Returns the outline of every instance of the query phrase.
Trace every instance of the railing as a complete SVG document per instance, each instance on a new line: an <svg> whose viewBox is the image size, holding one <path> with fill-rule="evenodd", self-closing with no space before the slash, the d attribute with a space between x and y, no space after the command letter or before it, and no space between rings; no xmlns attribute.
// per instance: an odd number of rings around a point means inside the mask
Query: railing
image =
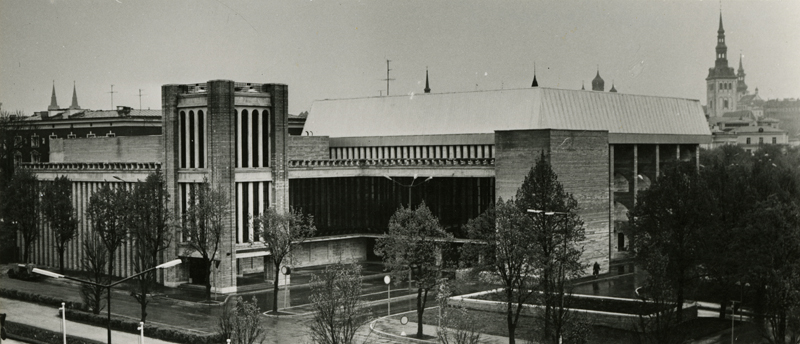
<svg viewBox="0 0 800 344"><path fill-rule="evenodd" d="M264 93L264 84L260 83L252 83L234 82L234 91L237 92L260 93ZM196 94L205 93L208 91L208 87L207 83L199 83L195 84L191 84L181 85L181 93L186 94Z"/></svg>
<svg viewBox="0 0 800 344"><path fill-rule="evenodd" d="M136 170L155 170L161 168L161 163L155 162L99 162L95 163L67 162L62 163L23 163L20 165L24 168L36 171L58 170L62 171L66 170L75 171L105 171Z"/></svg>
<svg viewBox="0 0 800 344"><path fill-rule="evenodd" d="M287 163L289 168L335 167L415 167L455 167L494 166L495 158L466 158L456 159L434 158L391 158L389 159L339 159L333 160L329 159L319 160L291 160Z"/></svg>

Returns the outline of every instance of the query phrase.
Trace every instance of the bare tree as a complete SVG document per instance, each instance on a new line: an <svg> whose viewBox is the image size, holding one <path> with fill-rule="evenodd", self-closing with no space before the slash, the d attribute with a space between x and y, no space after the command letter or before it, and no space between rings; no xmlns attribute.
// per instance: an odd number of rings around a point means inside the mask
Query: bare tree
<svg viewBox="0 0 800 344"><path fill-rule="evenodd" d="M83 253L81 260L81 265L83 269L88 275L88 279L92 282L102 285L110 282L109 277L105 275L105 269L108 262L108 255L107 250L100 236L92 230L84 239L82 243ZM94 314L99 314L103 307L102 300L108 289L101 286L83 283L80 287L80 292L83 302L89 306Z"/></svg>
<svg viewBox="0 0 800 344"><path fill-rule="evenodd" d="M8 112L10 111L0 111L0 188L4 188L12 178L16 167L15 154L25 147L30 144L25 138L29 133L32 127L22 111Z"/></svg>
<svg viewBox="0 0 800 344"><path fill-rule="evenodd" d="M163 174L157 171L148 176L144 182L137 183L132 193L131 208L130 234L133 241L133 263L134 271L138 273L156 267L162 260L162 253L169 247L171 240L171 214L168 208L169 196L165 186ZM157 280L157 271L153 270L136 278L137 282L131 293L141 306L141 321L145 322L147 314L146 307L149 302L147 295L152 292Z"/></svg>
<svg viewBox="0 0 800 344"><path fill-rule="evenodd" d="M495 207L487 210L477 218L470 220L465 226L469 238L475 240L475 243L465 245L462 250L462 259L471 264L476 272L487 272L498 277L502 285L505 306L506 324L509 336L509 344L515 343L516 331L524 305L534 298L537 285L536 275L538 271L533 258L537 256L537 248L534 244L531 217L520 211L513 200L505 201L499 199Z"/></svg>
<svg viewBox="0 0 800 344"><path fill-rule="evenodd" d="M87 215L90 219L94 231L99 235L107 250L108 258L107 271L110 279L113 275L116 250L127 240L128 235L129 217L131 212L127 209L130 207L130 192L121 187L113 188L107 184L103 184L91 197L86 211Z"/></svg>
<svg viewBox="0 0 800 344"><path fill-rule="evenodd" d="M260 323L260 310L258 306L257 300L254 296L251 301L245 301L241 296L237 296L225 305L224 305L218 321L219 333L223 340L230 339L232 344L246 344L263 343L263 336L264 331Z"/></svg>
<svg viewBox="0 0 800 344"><path fill-rule="evenodd" d="M217 258L222 238L225 232L225 221L230 211L229 199L224 191L218 188L213 190L205 179L204 182L191 189L189 197L189 206L182 220L182 229L187 250L186 255L196 251L201 255L204 266L203 270L206 276L206 299L211 300L211 281L210 277L212 264Z"/></svg>
<svg viewBox="0 0 800 344"><path fill-rule="evenodd" d="M439 324L437 327L437 333L438 341L443 344L476 344L481 343L481 326L479 324L480 320L461 305L449 305L449 298L452 294L452 288L450 283L446 280L442 280L439 284L439 291L436 296L437 302L440 308L439 319Z"/></svg>
<svg viewBox="0 0 800 344"><path fill-rule="evenodd" d="M42 211L49 224L55 240L53 242L59 257L59 268L61 273L64 274L64 256L67 243L74 239L77 233L78 220L72 202L72 198L71 181L65 176L60 176L50 183L44 188L44 196L42 200Z"/></svg>
<svg viewBox="0 0 800 344"><path fill-rule="evenodd" d="M444 242L452 236L442 229L437 218L431 212L423 201L416 209L401 207L393 215L390 220L387 233L376 241L375 253L382 257L384 264L391 272L395 281L401 281L413 273L417 283L417 315L418 321L417 338L423 338L423 315L426 304L428 293L439 281L442 267L441 250Z"/></svg>
<svg viewBox="0 0 800 344"><path fill-rule="evenodd" d="M312 276L312 289L310 298L314 311L314 316L309 325L312 339L315 343L324 344L351 344L357 331L369 321L369 312L361 298L362 285L361 268L358 264L346 265L340 263L326 267L321 274Z"/></svg>
<svg viewBox="0 0 800 344"><path fill-rule="evenodd" d="M24 169L19 169L15 171L10 183L2 196L3 210L3 224L4 230L8 230L14 233L20 233L23 240L23 252L22 259L23 263L29 263L33 243L40 237L40 229L38 224L40 203L40 193L37 177L29 171Z"/></svg>
<svg viewBox="0 0 800 344"><path fill-rule="evenodd" d="M279 271L284 259L290 255L294 249L304 241L315 233L316 229L311 215L303 215L301 211L295 209L291 209L286 213L278 213L274 208L268 208L259 216L253 219L253 225L256 236L263 236L264 241L267 243L271 254L275 277L273 289L273 313L277 313L278 305L278 293Z"/></svg>

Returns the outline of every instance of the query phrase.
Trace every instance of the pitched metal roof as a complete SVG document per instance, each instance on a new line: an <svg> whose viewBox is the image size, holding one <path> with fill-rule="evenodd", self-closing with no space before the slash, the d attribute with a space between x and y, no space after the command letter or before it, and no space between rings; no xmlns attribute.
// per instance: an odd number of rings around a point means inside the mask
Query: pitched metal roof
<svg viewBox="0 0 800 344"><path fill-rule="evenodd" d="M315 101L311 107L305 129L319 136L342 137L492 133L497 130L542 129L591 130L606 130L613 134L711 135L702 108L698 100L602 92L540 88L513 89L456 93L441 93Z"/></svg>

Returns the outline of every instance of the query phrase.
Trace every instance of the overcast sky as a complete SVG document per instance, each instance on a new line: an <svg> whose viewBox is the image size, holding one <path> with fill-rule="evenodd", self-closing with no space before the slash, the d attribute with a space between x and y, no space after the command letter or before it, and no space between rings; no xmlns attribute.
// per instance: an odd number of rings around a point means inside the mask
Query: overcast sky
<svg viewBox="0 0 800 344"><path fill-rule="evenodd" d="M613 82L619 92L699 99L705 104L705 77L714 63L720 3L716 1L673 0L669 1L320 1L177 0L163 1L126 0L82 1L0 0L0 101L4 110L43 111L48 107L53 79L60 107L69 107L74 80L81 108L110 109L112 83L114 104L139 108L139 88L143 108L161 108L160 85L176 83L196 83L216 79L289 84L290 114L308 110L314 100L374 96L386 93L386 59L391 60L391 95L423 92L427 66L433 92L449 92L530 87L535 65L539 86L570 89L589 88L598 67L608 90ZM800 97L800 0L770 1L725 1L721 2L730 65L737 68L741 51L750 91L757 87L762 98Z"/></svg>

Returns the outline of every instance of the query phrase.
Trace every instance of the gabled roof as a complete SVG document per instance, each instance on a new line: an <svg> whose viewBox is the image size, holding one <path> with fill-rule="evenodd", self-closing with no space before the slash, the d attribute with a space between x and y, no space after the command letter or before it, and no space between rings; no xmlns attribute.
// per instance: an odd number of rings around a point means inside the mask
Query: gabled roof
<svg viewBox="0 0 800 344"><path fill-rule="evenodd" d="M316 101L312 105L305 129L319 136L342 137L424 135L492 133L497 130L535 129L606 130L611 133L634 134L711 135L699 100L588 91L555 89L538 87L532 88L454 93L416 94L405 96L395 96Z"/></svg>
<svg viewBox="0 0 800 344"><path fill-rule="evenodd" d="M741 110L737 111L727 112L723 114L723 117L728 118L734 118L751 119L755 120L755 117L752 112L751 110Z"/></svg>

